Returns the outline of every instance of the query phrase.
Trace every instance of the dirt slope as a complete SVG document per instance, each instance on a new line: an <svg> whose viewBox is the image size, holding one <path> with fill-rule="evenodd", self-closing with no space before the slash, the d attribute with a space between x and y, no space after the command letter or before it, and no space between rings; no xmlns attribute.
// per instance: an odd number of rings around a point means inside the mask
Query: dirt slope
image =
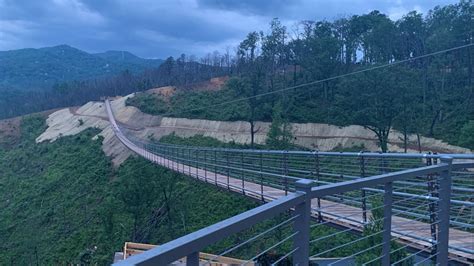
<svg viewBox="0 0 474 266"><path fill-rule="evenodd" d="M249 124L243 121L232 122L162 117L145 114L134 107L125 105L126 98L135 96L132 94L124 97L119 97L111 102L117 120L125 127L128 134L132 134L142 139L147 139L151 137L158 139L173 132L179 136L187 137L198 134L215 138L225 142L250 143ZM77 134L87 128L94 127L103 130L99 135L104 136L103 147L104 152L111 157L115 165L119 165L132 154L115 138L107 120L104 103L100 102L90 102L77 109L65 108L50 114L47 120L48 127L46 131L37 138L36 142L53 141L62 136ZM378 151L377 140L372 132L360 126L339 127L334 125L311 123L292 123L295 144L315 150L328 151L338 147L350 147L363 145L367 150ZM437 139L422 137L421 141L423 150L430 151L460 153L470 153L470 150L445 143ZM393 131L390 136L389 151L403 151L400 132ZM256 136L256 143L264 143L271 123L259 122L255 125L259 130ZM410 136L410 142L416 143L416 136ZM409 150L416 153L415 149Z"/></svg>

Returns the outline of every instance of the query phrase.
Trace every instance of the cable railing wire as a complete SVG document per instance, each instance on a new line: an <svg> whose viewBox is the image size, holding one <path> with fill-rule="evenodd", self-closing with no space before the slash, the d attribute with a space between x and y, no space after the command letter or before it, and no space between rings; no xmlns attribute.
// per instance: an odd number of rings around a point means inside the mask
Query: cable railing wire
<svg viewBox="0 0 474 266"><path fill-rule="evenodd" d="M214 177L216 186L218 182L217 178L218 174L227 172L227 177L234 174L236 178L241 178L242 184L242 192L245 193L245 182L254 181L263 174L273 177L270 182L279 183L276 187L281 188L285 187L285 195L291 189L296 189L287 187L287 181L293 177L298 181L300 176L316 178L320 181L321 173L320 169L313 169L307 166L313 157L317 158L323 154L319 152L300 152L243 150L227 149L205 149L195 148L196 158L194 162L196 165L196 170L202 169L204 173L204 178L206 181ZM365 170L374 172L367 172L361 177L382 174L401 169L408 169L412 166L415 168L423 166L425 158L435 155L419 155L407 155L421 161L417 162L411 161L407 164L401 159L404 156L396 154L387 155L385 154L372 154L368 155L364 153L354 154L345 154L325 153L328 159L327 163L332 165L328 168L339 174L326 179L330 182L346 181L343 175L352 174L359 175L357 172L358 169L357 158L366 158ZM191 165L193 164L191 155L186 157L186 150L191 154L191 149L174 145L163 146L159 145L151 146L145 143L138 143L133 141L144 149L135 151L141 155L154 162L161 161L161 164L166 164L170 168L186 174L186 164L189 164L188 173L192 171ZM396 201L391 203L392 207L396 208L396 203L405 202L405 204L399 206L400 210L395 209L391 215L401 212L405 212L402 217L410 211L414 214L418 213L418 210L426 212L425 206L431 203L432 200L437 200L436 197L427 198L421 195L421 198L429 201L425 203L416 205L421 200L403 198L401 193L409 192L414 193L411 197L419 197L422 190L415 188L419 182L427 182L419 178L409 178L413 184L406 184L402 187L394 186L390 193L402 197ZM359 194L355 191L333 195L331 197L340 197L341 201L345 200L352 200L354 203L359 200L366 200L376 194ZM217 159L219 153L224 154L233 153L237 159L233 161L234 166L224 164L225 160ZM461 192L469 193L469 189L462 189L458 190L453 189L453 196L461 198L465 195ZM259 157L268 162L268 169L261 168L265 166L254 163ZM411 218L404 223L408 223L415 221L427 221L426 216L415 219ZM392 231L399 237L408 233L403 229L401 233L397 232L397 224ZM430 226L439 222L441 220L437 220L429 223L424 222L421 226ZM433 178L431 182L438 182L438 174L433 174ZM267 252L282 243L278 243L263 252ZM365 212L372 212L375 208L366 208ZM459 220L462 216L460 211L458 216L452 216ZM336 158L349 158L353 156L354 160L338 159ZM285 241L300 232L297 231L291 235ZM260 253L255 257L250 260L252 261L259 256L265 253ZM464 174L464 179L469 178L470 174ZM197 171L196 178L203 174ZM320 212L326 208L321 208L314 211ZM278 167L284 168L279 174ZM436 193L443 192L438 187ZM420 239L424 238L410 235L409 237L414 237ZM456 247L448 247L455 249L463 249ZM433 239L427 241L433 244ZM292 253L298 251L293 248ZM362 191L368 191L365 187ZM439 209L434 213L440 213ZM391 158L395 161L390 163ZM447 168L445 163L442 167ZM286 258L291 255L285 254ZM466 158L466 156L462 156L459 158ZM360 238L354 242L361 241ZM279 166L280 162L285 163ZM349 166L344 169L344 165ZM443 231L438 229L438 233ZM284 161L278 160L284 158ZM251 171L245 171L244 168ZM254 192L258 194L259 190ZM345 214L346 218L350 216ZM462 182L458 184L464 185ZM367 237L365 235L362 240ZM460 206L456 211L463 206Z"/></svg>

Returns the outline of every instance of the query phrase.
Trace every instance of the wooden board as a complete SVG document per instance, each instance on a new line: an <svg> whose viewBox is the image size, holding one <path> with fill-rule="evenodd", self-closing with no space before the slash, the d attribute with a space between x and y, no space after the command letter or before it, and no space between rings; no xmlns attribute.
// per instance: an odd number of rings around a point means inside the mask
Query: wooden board
<svg viewBox="0 0 474 266"><path fill-rule="evenodd" d="M200 252L199 257L202 262L209 266L221 266L236 265L240 265L246 262L246 261L229 257L219 256L212 254ZM123 252L123 260L131 256L142 253L155 247L158 247L159 245L146 244L140 243L129 242L125 242ZM186 260L184 257L172 265L176 265L185 264ZM250 262L245 265L254 266L256 265L252 262ZM210 261L210 264L205 262Z"/></svg>

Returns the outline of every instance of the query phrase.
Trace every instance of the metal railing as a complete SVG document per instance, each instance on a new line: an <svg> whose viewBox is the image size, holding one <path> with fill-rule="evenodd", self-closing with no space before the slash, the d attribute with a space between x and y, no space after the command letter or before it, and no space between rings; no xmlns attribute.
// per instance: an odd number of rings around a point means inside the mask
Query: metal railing
<svg viewBox="0 0 474 266"><path fill-rule="evenodd" d="M132 136L126 136L131 142L149 153L150 158L154 156L186 166L192 166L194 170L200 169L204 171L203 176L197 175L206 182L224 186L231 190L239 189L243 194L249 193L260 198L263 202L273 199L262 193L264 187L269 186L282 190L287 194L295 191L295 182L300 179L312 179L316 185L323 185L358 179L369 176L421 167L428 165L436 165L443 156L449 156L459 161L474 157L470 155L408 154L348 153L284 151L260 150L247 150L194 147L152 143L137 139ZM474 207L473 197L474 193L474 172L463 169L458 169L452 174L453 182L451 204L455 207L451 209L451 224L463 230L473 230L472 211ZM413 197L412 204L416 199L420 202L432 201L432 205L426 205L427 212L412 212L406 204L399 204L394 207L406 215L418 218L422 216L427 219L433 219L434 204L438 199L435 180L437 173L420 178L416 177L394 183L396 197ZM363 216L362 223L367 222L366 195L373 193L383 193L383 190L376 188L368 188L346 194L325 197L332 200L358 206L362 209ZM237 187L231 184L226 180L215 180L216 174L235 178L241 180L241 184ZM259 184L259 189L253 190L246 185L250 183ZM186 169L181 168L176 170L196 177L196 173L185 173ZM353 197L361 197L360 201L354 202Z"/></svg>
<svg viewBox="0 0 474 266"><path fill-rule="evenodd" d="M292 236L294 251L292 255L294 265L309 265L311 206L311 199L353 191L359 189L384 185L384 204L382 252L381 257L383 265L390 265L391 244L392 238L391 232L393 193L393 182L403 180L422 175L439 173L439 181L442 188L439 197L439 229L437 233L436 250L436 263L442 265L448 264L449 214L450 205L449 201L451 182L450 175L452 158L443 158L442 162L437 165L374 176L362 179L317 187L312 187L312 180L296 180L296 192L290 194L251 210L177 239L142 254L134 256L117 265L125 264L130 265L166 265L187 256L187 265L199 265L199 259L198 255L200 251L226 237L244 230L260 222L271 218L280 213L293 209L294 232ZM454 167L474 167L474 164L466 165L459 164Z"/></svg>
<svg viewBox="0 0 474 266"><path fill-rule="evenodd" d="M449 231L456 229L468 234L473 230L472 212L474 205L471 201L474 190L473 174L469 169L474 167L473 163L464 161L474 159L474 155L418 154L345 153L290 151L246 150L180 146L145 141L121 130L113 117L110 103L106 102L107 111L116 136L132 151L153 162L223 188L255 198L267 203L259 207L165 244L155 249L133 257L122 263L163 265L187 256L187 265L197 265L199 252L217 241L292 209L292 216L287 220L293 223L294 230L284 241L293 240L293 248L278 260L292 258L295 265L308 265L311 243L321 242L321 237L310 240L312 227L329 224L347 224L345 231L356 230L363 231L374 222L373 215L380 207L373 207L370 200L383 195L383 216L377 219L383 222L383 229L376 234L382 234L380 258L385 263L390 262L391 242L395 239L410 243L404 246L418 246L419 250L430 253L427 259L435 258L442 266L448 259L448 251L467 256L474 254L472 248L449 244ZM403 229L400 218L429 226L429 236L421 236ZM334 206L348 208L355 213L336 214ZM310 225L312 219L317 221L316 225ZM395 229L391 224L395 216ZM323 251L314 255L325 255ZM268 191L279 192L273 194ZM454 157L457 161L452 163Z"/></svg>

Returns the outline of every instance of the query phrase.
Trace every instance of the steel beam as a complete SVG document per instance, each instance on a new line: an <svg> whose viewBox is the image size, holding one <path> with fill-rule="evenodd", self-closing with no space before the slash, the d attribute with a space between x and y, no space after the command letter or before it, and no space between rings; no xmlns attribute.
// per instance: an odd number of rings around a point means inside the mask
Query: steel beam
<svg viewBox="0 0 474 266"><path fill-rule="evenodd" d="M438 253L436 259L438 265L448 265L448 258L449 236L450 205L451 187L451 182L452 182L450 173L451 169L452 159L451 157L441 157L441 163L449 166L440 173L439 180L439 201L438 205L439 213L439 228L437 240L437 251Z"/></svg>

